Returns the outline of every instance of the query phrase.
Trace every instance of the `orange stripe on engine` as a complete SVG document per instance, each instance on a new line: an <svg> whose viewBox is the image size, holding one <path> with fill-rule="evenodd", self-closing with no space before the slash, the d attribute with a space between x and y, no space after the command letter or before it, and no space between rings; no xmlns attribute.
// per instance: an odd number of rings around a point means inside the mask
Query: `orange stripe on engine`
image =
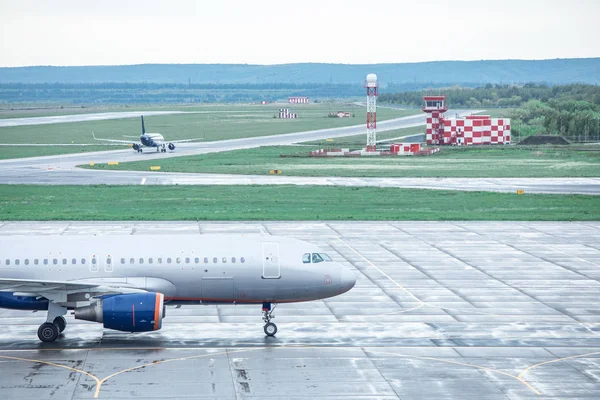
<svg viewBox="0 0 600 400"><path fill-rule="evenodd" d="M161 296L163 296L159 293L156 293L155 298L156 298L155 302L154 321L154 330L156 330L160 329L160 323L159 319L161 307Z"/></svg>

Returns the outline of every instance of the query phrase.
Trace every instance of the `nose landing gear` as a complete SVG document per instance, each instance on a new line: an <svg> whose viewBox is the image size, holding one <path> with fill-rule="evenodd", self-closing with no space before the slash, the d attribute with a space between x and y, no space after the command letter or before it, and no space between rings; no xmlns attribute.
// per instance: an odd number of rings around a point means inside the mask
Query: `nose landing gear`
<svg viewBox="0 0 600 400"><path fill-rule="evenodd" d="M275 308L275 307L271 308L271 303L263 303L262 312L263 316L262 318L265 323L264 327L264 331L267 336L274 337L277 332L277 325L269 321L276 317L272 314Z"/></svg>

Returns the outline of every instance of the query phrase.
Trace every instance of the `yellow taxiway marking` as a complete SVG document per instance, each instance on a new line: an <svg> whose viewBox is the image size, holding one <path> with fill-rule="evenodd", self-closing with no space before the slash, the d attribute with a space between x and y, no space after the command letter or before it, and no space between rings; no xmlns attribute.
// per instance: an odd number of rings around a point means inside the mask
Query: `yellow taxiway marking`
<svg viewBox="0 0 600 400"><path fill-rule="evenodd" d="M22 361L26 362L39 363L69 370L86 375L95 380L97 385L99 385L100 381L97 377L90 373L83 370L71 367L64 365L51 362L42 360L30 359L8 356L4 356L0 355L0 358L5 359L17 361Z"/></svg>
<svg viewBox="0 0 600 400"><path fill-rule="evenodd" d="M457 361L440 358L432 357L421 356L402 354L387 352L377 351L372 352L377 353L391 355L411 359L416 359L433 361L463 366L468 367L500 374L509 377L518 381L527 387L531 390L538 395L543 394L540 392L526 381L522 379L520 375L516 376L506 372L496 369L488 367Z"/></svg>
<svg viewBox="0 0 600 400"><path fill-rule="evenodd" d="M0 359L38 363L65 369L86 375L93 379L96 383L96 389L94 394L94 398L98 398L103 384L110 379L121 374L144 368L172 362L209 357L227 354L242 353L268 349L319 349L324 347L342 350L356 349L357 347L339 347L306 345L299 344L295 345L287 345L261 346L254 348L248 348L237 350L226 350L204 354L198 354L190 356L173 358L140 365L122 370L107 376L101 379L87 371L48 361L0 355ZM578 355L569 356L539 363L530 366L522 370L517 376L494 368L443 358L389 352L377 350L369 350L368 353L394 356L409 359L414 359L431 361L467 367L499 374L510 378L516 380L538 395L543 394L522 377L532 369L548 364L574 359L597 355L600 355L600 351ZM66 351L87 351L110 350L133 350L135 348L85 348L87 349L45 349L43 350ZM138 350L147 350L151 351L162 350L190 350L186 348L162 348L136 348ZM42 349L33 349L29 350L0 350L1 352L12 351L38 351ZM364 347L358 347L364 351Z"/></svg>
<svg viewBox="0 0 600 400"><path fill-rule="evenodd" d="M94 394L94 398L98 398L100 394L101 386L108 380L118 375L139 369L176 361L183 361L197 358L201 358L226 354L255 351L263 349L262 347L254 349L247 349L227 351L227 350L219 352L182 357L153 362L122 370L105 377L101 379L94 375L86 371L64 365L42 360L21 358L20 357L4 356L0 356L0 358L9 360L39 363L69 370L86 375L93 379L96 383L96 389ZM82 350L80 349L72 349L75 350Z"/></svg>
<svg viewBox="0 0 600 400"><path fill-rule="evenodd" d="M590 353L559 358L547 361L532 365L526 368L519 373L518 378L523 382L525 382L523 376L533 369L547 364L555 363L560 362L571 359L583 358L589 356L600 355L600 352L593 352Z"/></svg>

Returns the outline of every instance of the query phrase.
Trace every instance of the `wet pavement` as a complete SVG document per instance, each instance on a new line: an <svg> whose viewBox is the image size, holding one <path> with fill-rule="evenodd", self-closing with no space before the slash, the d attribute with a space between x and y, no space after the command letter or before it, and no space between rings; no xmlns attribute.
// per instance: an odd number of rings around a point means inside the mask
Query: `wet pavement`
<svg viewBox="0 0 600 400"><path fill-rule="evenodd" d="M75 235L91 233L121 235L260 232L299 238L320 245L329 255L353 270L358 284L347 294L322 301L280 305L274 310L279 330L275 338L264 337L259 306L193 306L168 309L161 331L135 335L102 329L101 325L68 319L69 324L63 336L52 345L39 343L36 329L45 318L45 314L0 309L0 399L56 398L61 399L125 398L316 399L595 399L600 398L600 222L294 222L242 223L181 222L161 223L94 222L0 223L0 235L29 234L42 236L49 234Z"/></svg>

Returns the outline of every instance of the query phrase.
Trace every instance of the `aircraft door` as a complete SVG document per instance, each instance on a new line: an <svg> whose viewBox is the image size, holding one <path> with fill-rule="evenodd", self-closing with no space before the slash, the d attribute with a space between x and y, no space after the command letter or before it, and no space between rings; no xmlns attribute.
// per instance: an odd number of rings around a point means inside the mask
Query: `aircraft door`
<svg viewBox="0 0 600 400"><path fill-rule="evenodd" d="M280 270L279 247L279 243L262 243L263 263L263 272L262 279L276 279L280 278Z"/></svg>

